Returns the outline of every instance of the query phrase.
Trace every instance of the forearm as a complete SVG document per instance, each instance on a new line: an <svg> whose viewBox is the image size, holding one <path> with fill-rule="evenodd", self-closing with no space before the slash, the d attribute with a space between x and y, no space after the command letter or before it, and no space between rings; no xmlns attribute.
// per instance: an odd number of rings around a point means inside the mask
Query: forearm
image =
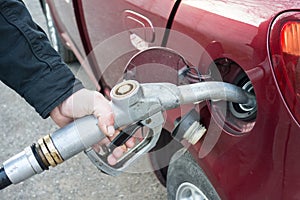
<svg viewBox="0 0 300 200"><path fill-rule="evenodd" d="M68 68L66 64L62 62L59 54L52 48L46 35L33 21L28 11L22 2L15 0L3 0L0 4L0 33L1 37L0 44L0 77L2 81L13 89L23 97L29 104L33 106L40 115L44 118L48 117L50 112L57 106L75 92L83 87Z"/></svg>

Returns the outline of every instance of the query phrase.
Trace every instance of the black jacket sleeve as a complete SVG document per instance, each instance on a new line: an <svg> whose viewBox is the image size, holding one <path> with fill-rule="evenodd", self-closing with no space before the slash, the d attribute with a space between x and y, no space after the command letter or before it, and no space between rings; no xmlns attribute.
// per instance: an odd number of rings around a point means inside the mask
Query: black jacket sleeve
<svg viewBox="0 0 300 200"><path fill-rule="evenodd" d="M52 48L46 35L38 25L34 23L27 9L22 1L14 0L0 0L0 80L13 89L24 98L29 104L33 106L40 115L44 118L48 117L50 112L58 105L75 92L83 87L81 83L77 80L64 62L62 62L60 55Z"/></svg>

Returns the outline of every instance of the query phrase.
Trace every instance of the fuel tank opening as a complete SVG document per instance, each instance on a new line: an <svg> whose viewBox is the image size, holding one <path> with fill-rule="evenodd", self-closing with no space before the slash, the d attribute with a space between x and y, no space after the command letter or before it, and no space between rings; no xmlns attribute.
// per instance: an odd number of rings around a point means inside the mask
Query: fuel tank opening
<svg viewBox="0 0 300 200"><path fill-rule="evenodd" d="M233 116L244 121L250 121L256 118L257 109L256 105L247 106L247 105L230 102L228 104L229 110ZM251 94L255 95L253 86L251 82L248 77L244 74L242 74L241 77L238 78L238 82L235 84L240 87L247 92L248 92Z"/></svg>
<svg viewBox="0 0 300 200"><path fill-rule="evenodd" d="M248 133L252 130L255 125L258 109L256 99L254 104L249 104L247 105L238 103L228 102L221 104L218 102L211 102L211 113L213 117L216 121L222 125L223 129L230 134L237 135ZM214 70L211 71L216 71L220 74L214 75L216 74L211 75L214 77L218 77L225 82L230 83L237 86L242 89L251 94L255 97L255 88L251 81L251 79L241 66L232 60L228 58L221 58L214 61L213 66L211 66Z"/></svg>

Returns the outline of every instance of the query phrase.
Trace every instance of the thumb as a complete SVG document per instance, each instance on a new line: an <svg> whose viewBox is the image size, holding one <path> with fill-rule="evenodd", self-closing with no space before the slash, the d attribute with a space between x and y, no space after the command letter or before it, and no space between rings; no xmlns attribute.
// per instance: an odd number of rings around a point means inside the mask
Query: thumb
<svg viewBox="0 0 300 200"><path fill-rule="evenodd" d="M111 107L108 100L101 94L100 93L96 93L94 97L94 103L93 114L98 120L98 125L101 131L106 135L110 137L114 135L115 131L114 126L114 115Z"/></svg>

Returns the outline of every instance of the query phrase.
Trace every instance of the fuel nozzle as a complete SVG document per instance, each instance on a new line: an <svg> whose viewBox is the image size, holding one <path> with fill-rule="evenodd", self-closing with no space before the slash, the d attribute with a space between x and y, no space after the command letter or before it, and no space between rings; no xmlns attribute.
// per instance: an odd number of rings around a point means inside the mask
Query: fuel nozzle
<svg viewBox="0 0 300 200"><path fill-rule="evenodd" d="M234 102L246 106L251 106L256 105L255 97L236 86L231 84L220 82L203 82L192 84L179 86L169 83L148 83L140 84L136 81L132 80L128 80L120 83L113 88L111 94L112 99L111 104L115 118L115 128L126 127L133 132L137 130L134 125L133 128L127 126L138 124L138 127L143 126L147 127L147 132L141 142L132 148L121 158L115 166L111 166L106 161L106 157L102 157L90 147L107 137L100 130L97 124L98 120L93 116L88 116L78 119L64 127L38 140L38 142L26 148L21 152L4 162L3 166L0 170L0 190L11 184L16 184L34 175L42 172L50 167L54 167L79 153L84 151L94 164L102 171L110 175L116 175L120 173L143 154L151 150L156 144L159 139L164 122L163 111L173 109L185 104L196 104L201 101L206 100L222 100ZM206 131L205 127L201 125L199 115L196 110L192 110L182 118L173 131L173 136L179 140L185 139L194 145L203 136ZM124 143L129 136L122 137L122 134L110 147Z"/></svg>

